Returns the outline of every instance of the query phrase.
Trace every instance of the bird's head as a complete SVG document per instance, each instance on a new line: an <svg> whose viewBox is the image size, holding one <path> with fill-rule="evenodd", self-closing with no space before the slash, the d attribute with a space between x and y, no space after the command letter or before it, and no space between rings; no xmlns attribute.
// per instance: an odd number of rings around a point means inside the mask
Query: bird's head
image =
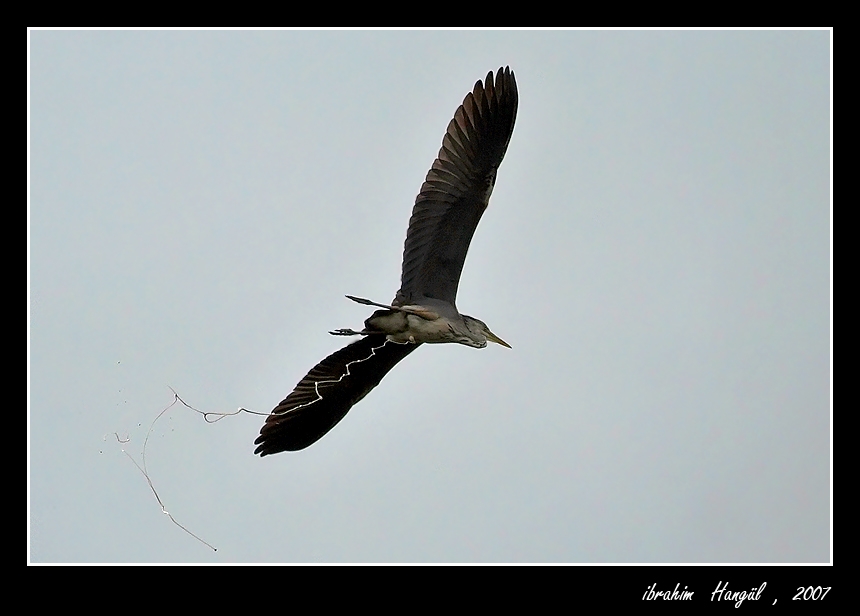
<svg viewBox="0 0 860 616"><path fill-rule="evenodd" d="M482 321L466 315L461 315L468 331L468 339L461 339L460 343L477 348L483 348L487 346L487 342L493 342L509 348L513 348L511 346L490 331L487 325Z"/></svg>

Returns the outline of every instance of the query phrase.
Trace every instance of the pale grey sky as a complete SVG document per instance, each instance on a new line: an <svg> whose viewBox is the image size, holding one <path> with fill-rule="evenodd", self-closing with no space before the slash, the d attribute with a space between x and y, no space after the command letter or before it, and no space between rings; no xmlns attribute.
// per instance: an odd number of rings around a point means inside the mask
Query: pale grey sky
<svg viewBox="0 0 860 616"><path fill-rule="evenodd" d="M30 36L30 398L30 558L35 562L427 562L821 562L830 560L830 33L826 31L660 32L385 32L31 31ZM112 432L131 438L124 447L139 460L146 429L176 391L191 404L206 411L271 410L314 364L346 342L325 332L360 325L370 311L342 297L347 293L389 302L399 285L400 259L411 207L453 113L475 81L505 64L516 72L520 99L517 123L494 193L468 254L458 297L459 310L483 320L514 349L425 345L395 368L333 431L307 450L259 459L251 453L263 418L240 414L213 425L177 406L158 422L148 444L148 468L168 511L218 550L215 554L169 522Z"/></svg>

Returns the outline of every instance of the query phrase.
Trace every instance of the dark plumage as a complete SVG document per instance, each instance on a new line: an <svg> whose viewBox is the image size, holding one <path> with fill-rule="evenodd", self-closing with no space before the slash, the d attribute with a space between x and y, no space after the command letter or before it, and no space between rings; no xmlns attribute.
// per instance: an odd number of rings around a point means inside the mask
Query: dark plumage
<svg viewBox="0 0 860 616"><path fill-rule="evenodd" d="M476 227L489 202L498 169L510 141L517 113L518 95L514 74L506 67L477 82L449 123L439 154L428 173L415 202L405 241L400 289L390 306L347 296L357 302L382 308L365 321L365 328L359 332L349 329L332 332L337 335L362 335L361 339L330 355L310 371L268 417L255 443L260 456L306 448L331 430L357 402L367 395L396 364L424 342L433 343L456 342L481 349L490 341L509 346L491 332L483 322L459 313L456 307L456 294L465 258Z"/></svg>

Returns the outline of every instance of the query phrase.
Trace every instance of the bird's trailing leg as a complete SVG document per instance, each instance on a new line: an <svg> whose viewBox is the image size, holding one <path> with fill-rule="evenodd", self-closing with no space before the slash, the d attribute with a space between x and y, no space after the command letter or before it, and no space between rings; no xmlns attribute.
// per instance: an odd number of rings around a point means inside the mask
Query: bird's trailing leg
<svg viewBox="0 0 860 616"><path fill-rule="evenodd" d="M347 298L355 302L365 305L374 306L408 314L413 314L428 320L435 320L440 316L434 311L416 306L396 306L378 303L372 301L367 299L346 295Z"/></svg>
<svg viewBox="0 0 860 616"><path fill-rule="evenodd" d="M384 304L374 302L370 300L356 297L348 295L346 295L347 298L355 302L365 305L376 306L381 308L385 308L391 310L402 310L402 308Z"/></svg>
<svg viewBox="0 0 860 616"><path fill-rule="evenodd" d="M385 309L385 311L378 310L365 321L365 329L358 331L348 328L343 328L328 332L332 335L341 336L364 336L374 334L401 334L409 329L407 315L415 315L429 321L434 321L440 317L436 312L419 306L395 306L378 303L367 299L347 295L346 297L351 300L363 305L373 306ZM392 338L394 342L402 343L403 341Z"/></svg>
<svg viewBox="0 0 860 616"><path fill-rule="evenodd" d="M346 336L367 335L374 332L370 332L366 330L358 331L348 328L343 328L328 332L332 335L339 336ZM346 295L346 297L360 304L376 306L393 310L398 310L398 308L376 303L366 299Z"/></svg>

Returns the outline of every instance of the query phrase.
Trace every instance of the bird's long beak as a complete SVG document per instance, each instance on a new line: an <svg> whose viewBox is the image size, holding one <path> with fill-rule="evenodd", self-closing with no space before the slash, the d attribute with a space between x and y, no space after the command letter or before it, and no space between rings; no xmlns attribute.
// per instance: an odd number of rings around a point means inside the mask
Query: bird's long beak
<svg viewBox="0 0 860 616"><path fill-rule="evenodd" d="M487 340L501 345L508 348L513 348L509 344L504 341L487 329L486 332L486 336Z"/></svg>

